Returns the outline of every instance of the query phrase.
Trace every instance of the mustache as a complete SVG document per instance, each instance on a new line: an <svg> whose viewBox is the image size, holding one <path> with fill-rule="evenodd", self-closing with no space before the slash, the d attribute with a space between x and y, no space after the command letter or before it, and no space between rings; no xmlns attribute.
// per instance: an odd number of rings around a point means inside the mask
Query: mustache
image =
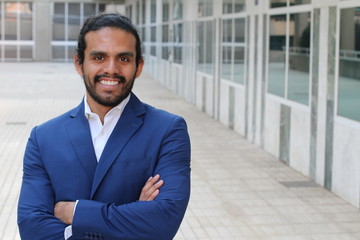
<svg viewBox="0 0 360 240"><path fill-rule="evenodd" d="M104 74L98 74L100 75L95 75L94 80L95 82L99 82L101 78L110 78L117 79L120 83L124 83L126 82L126 78L125 77L118 74L115 74L111 76L112 75Z"/></svg>

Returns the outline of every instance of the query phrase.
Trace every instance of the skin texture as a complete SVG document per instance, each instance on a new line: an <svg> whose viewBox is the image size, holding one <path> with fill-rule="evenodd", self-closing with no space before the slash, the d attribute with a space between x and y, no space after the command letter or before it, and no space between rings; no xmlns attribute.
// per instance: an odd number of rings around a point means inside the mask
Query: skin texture
<svg viewBox="0 0 360 240"><path fill-rule="evenodd" d="M140 76L144 63L142 59L136 67L136 50L135 46L136 40L133 35L125 31L115 28L105 27L96 31L92 31L86 34L85 38L87 45L85 52L83 65L79 63L77 54L74 58L77 73L82 76L87 90L87 100L92 112L98 114L103 124L106 113L128 96L132 89L135 79ZM160 187L164 184L159 175L150 178L145 184L141 192L139 199L141 201L152 201L158 196ZM72 224L75 202L59 202L55 204L54 215L63 222L67 224Z"/></svg>

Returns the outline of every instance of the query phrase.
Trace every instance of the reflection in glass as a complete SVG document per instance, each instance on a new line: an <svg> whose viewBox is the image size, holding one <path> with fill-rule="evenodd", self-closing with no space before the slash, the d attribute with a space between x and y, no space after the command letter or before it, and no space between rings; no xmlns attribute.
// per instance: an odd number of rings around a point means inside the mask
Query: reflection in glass
<svg viewBox="0 0 360 240"><path fill-rule="evenodd" d="M163 7L162 11L163 15L163 22L168 22L169 20L169 0L163 0Z"/></svg>
<svg viewBox="0 0 360 240"><path fill-rule="evenodd" d="M177 24L174 24L174 62L177 63L182 63L182 51L183 33L183 24L181 23Z"/></svg>
<svg viewBox="0 0 360 240"><path fill-rule="evenodd" d="M211 20L209 21L199 22L198 29L198 40L199 38L198 45L199 52L198 65L198 70L206 73L211 74L213 73L214 51L214 36L213 21Z"/></svg>
<svg viewBox="0 0 360 240"><path fill-rule="evenodd" d="M231 43L232 41L232 24L233 20L231 19L227 19L223 21L223 42L226 42Z"/></svg>
<svg viewBox="0 0 360 240"><path fill-rule="evenodd" d="M310 47L311 25L311 20L310 13L299 13L295 14L290 14L290 36L289 59L288 86L288 99L294 100L294 101L308 105L309 98L310 64L310 53L311 55Z"/></svg>
<svg viewBox="0 0 360 240"><path fill-rule="evenodd" d="M4 54L5 52L5 57L6 61L16 61L17 57L17 46L12 45L10 46L6 46L5 44L5 49Z"/></svg>
<svg viewBox="0 0 360 240"><path fill-rule="evenodd" d="M52 49L52 59L57 60L61 60L65 59L65 46L53 46Z"/></svg>
<svg viewBox="0 0 360 240"><path fill-rule="evenodd" d="M290 0L290 6L295 5L310 4L311 4L311 0Z"/></svg>
<svg viewBox="0 0 360 240"><path fill-rule="evenodd" d="M85 19L96 12L96 5L94 4L89 3L85 3L84 6L84 19Z"/></svg>
<svg viewBox="0 0 360 240"><path fill-rule="evenodd" d="M151 38L150 40L152 44L151 46L150 53L151 55L156 56L156 45L155 47L156 40L156 26L152 26L151 29L151 33L150 38Z"/></svg>
<svg viewBox="0 0 360 240"><path fill-rule="evenodd" d="M270 0L270 7L273 8L282 7L286 7L287 5L287 0Z"/></svg>
<svg viewBox="0 0 360 240"><path fill-rule="evenodd" d="M235 42L238 43L244 43L245 41L245 18L238 18L240 19L235 19Z"/></svg>
<svg viewBox="0 0 360 240"><path fill-rule="evenodd" d="M20 46L20 58L22 59L26 59L31 60L33 55L33 47L31 46Z"/></svg>
<svg viewBox="0 0 360 240"><path fill-rule="evenodd" d="M235 47L234 54L234 81L238 83L244 84L244 77L245 70L244 72L245 66L245 48L243 47Z"/></svg>
<svg viewBox="0 0 360 240"><path fill-rule="evenodd" d="M213 14L213 0L199 0L198 5L198 15L199 17L212 16Z"/></svg>
<svg viewBox="0 0 360 240"><path fill-rule="evenodd" d="M233 0L223 0L223 13L226 14L233 13Z"/></svg>
<svg viewBox="0 0 360 240"><path fill-rule="evenodd" d="M32 31L33 33L33 26L32 7L32 3L19 3L20 7L19 11L20 27L20 40L33 40Z"/></svg>
<svg viewBox="0 0 360 240"><path fill-rule="evenodd" d="M151 0L151 15L150 13L151 19L151 23L155 23L156 21L156 0Z"/></svg>
<svg viewBox="0 0 360 240"><path fill-rule="evenodd" d="M0 41L2 38L2 13L3 15L2 9L2 5L0 2ZM2 56L1 53L1 47L0 50L0 56Z"/></svg>
<svg viewBox="0 0 360 240"><path fill-rule="evenodd" d="M70 45L72 46L68 46L68 60L71 60L69 61L70 63L76 53L76 45Z"/></svg>
<svg viewBox="0 0 360 240"><path fill-rule="evenodd" d="M17 40L17 14L19 10L19 5L16 3L5 3L5 30L4 28L5 34L5 40ZM5 51L5 55L7 53L6 49ZM12 54L8 53L9 56Z"/></svg>
<svg viewBox="0 0 360 240"><path fill-rule="evenodd" d="M231 71L232 61L232 47L230 46L223 46L222 57L222 68L221 75L222 79L231 80L232 80L231 77L232 69Z"/></svg>
<svg viewBox="0 0 360 240"><path fill-rule="evenodd" d="M65 3L55 3L54 6L53 26L53 40L65 40Z"/></svg>
<svg viewBox="0 0 360 240"><path fill-rule="evenodd" d="M338 98L338 115L349 118L353 120L360 121L360 70L360 7L356 8L342 9L340 15L340 32L339 75Z"/></svg>
<svg viewBox="0 0 360 240"><path fill-rule="evenodd" d="M178 20L183 18L183 0L172 0L174 1L173 4L173 18L174 20Z"/></svg>
<svg viewBox="0 0 360 240"><path fill-rule="evenodd" d="M169 25L167 24L162 26L162 58L166 60L170 59L169 58L169 51L168 47L169 39Z"/></svg>
<svg viewBox="0 0 360 240"><path fill-rule="evenodd" d="M80 25L80 4L78 3L69 3L68 6L68 40L72 41L76 41L78 37L78 35L80 31L81 26Z"/></svg>
<svg viewBox="0 0 360 240"><path fill-rule="evenodd" d="M245 10L245 1L247 0L234 0L234 8L235 10L233 11L237 12L241 12Z"/></svg>
<svg viewBox="0 0 360 240"><path fill-rule="evenodd" d="M145 24L146 22L146 0L143 0L142 3L142 24Z"/></svg>
<svg viewBox="0 0 360 240"><path fill-rule="evenodd" d="M285 61L286 57L286 15L276 15L270 17L269 42L269 53L268 86L268 92L279 96L284 97L285 93L285 69L286 65Z"/></svg>

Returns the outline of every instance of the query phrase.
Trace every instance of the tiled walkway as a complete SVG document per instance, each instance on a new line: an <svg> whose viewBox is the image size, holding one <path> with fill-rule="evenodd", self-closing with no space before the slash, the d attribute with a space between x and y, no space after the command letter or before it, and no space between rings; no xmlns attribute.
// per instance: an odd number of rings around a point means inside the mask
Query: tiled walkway
<svg viewBox="0 0 360 240"><path fill-rule="evenodd" d="M180 240L197 239L296 240L310 239L319 240L349 240L360 239L360 211L290 168L259 148L251 144L234 132L229 130L145 75L135 83L135 92L143 101L155 106L183 116L188 122L192 145L192 193L189 207L182 225L175 239ZM32 127L77 105L81 99L84 91L82 80L76 75L72 64L35 63L21 64L0 63L0 239L8 240L19 239L16 222L16 209L22 171L22 158L27 138Z"/></svg>

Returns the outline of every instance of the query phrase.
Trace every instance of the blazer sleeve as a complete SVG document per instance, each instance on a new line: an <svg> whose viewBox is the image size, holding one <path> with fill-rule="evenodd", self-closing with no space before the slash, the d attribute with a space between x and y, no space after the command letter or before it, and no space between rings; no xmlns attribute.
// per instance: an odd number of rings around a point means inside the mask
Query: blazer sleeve
<svg viewBox="0 0 360 240"><path fill-rule="evenodd" d="M159 173L164 182L159 194L154 201L137 201L129 204L119 205L112 203L105 203L88 200L79 200L75 213L72 226L74 239L83 239L90 236L99 239L125 240L136 239L168 240L174 237L181 223L189 200L190 192L190 142L185 121L180 117L176 117L169 128L162 141L158 162L154 174Z"/></svg>
<svg viewBox="0 0 360 240"><path fill-rule="evenodd" d="M26 240L43 240L64 239L64 230L66 225L54 216L54 194L50 180L41 161L41 157L37 143L36 136L36 126L32 131L25 150L23 172L23 178L18 205L18 223L21 239Z"/></svg>

